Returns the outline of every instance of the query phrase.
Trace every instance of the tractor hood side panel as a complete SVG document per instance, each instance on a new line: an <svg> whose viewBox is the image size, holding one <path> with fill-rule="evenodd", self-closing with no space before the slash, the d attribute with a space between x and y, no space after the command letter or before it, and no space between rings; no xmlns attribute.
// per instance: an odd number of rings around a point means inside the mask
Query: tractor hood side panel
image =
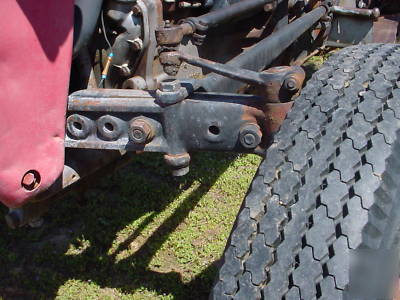
<svg viewBox="0 0 400 300"><path fill-rule="evenodd" d="M64 164L64 138L66 103L69 81L73 39L73 0L43 0L39 1L25 0L1 0L0 5L0 81L1 87L0 106L0 201L9 207L17 208L42 191L50 187L62 172Z"/></svg>

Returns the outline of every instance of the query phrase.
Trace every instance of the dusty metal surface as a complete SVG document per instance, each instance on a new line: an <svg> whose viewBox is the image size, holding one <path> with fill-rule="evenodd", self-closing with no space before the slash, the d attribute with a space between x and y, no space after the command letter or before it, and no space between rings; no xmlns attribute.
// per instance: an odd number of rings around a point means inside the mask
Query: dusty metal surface
<svg viewBox="0 0 400 300"><path fill-rule="evenodd" d="M351 8L339 6L334 6L330 8L330 11L334 14L345 16L360 17L371 18L375 19L379 17L380 15L380 10L377 8L372 9L356 8Z"/></svg>

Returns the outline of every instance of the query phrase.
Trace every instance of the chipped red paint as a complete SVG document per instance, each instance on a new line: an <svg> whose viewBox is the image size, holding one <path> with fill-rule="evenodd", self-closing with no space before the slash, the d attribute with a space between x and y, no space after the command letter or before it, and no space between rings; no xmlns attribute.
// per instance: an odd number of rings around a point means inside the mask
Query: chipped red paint
<svg viewBox="0 0 400 300"><path fill-rule="evenodd" d="M29 0L0 0L0 18L1 22L0 31L0 81L1 85L0 100L1 109L0 118L0 201L9 207L19 207L39 192L47 189L61 174L64 164L64 127L73 39L72 35L73 21L73 0L43 0L39 1ZM23 188L22 179L29 171L39 178L33 178L35 185L30 189Z"/></svg>

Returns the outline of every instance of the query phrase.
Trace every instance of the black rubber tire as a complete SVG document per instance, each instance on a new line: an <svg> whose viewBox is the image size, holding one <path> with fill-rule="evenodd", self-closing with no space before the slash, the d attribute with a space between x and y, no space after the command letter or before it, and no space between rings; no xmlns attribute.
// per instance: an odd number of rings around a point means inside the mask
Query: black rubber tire
<svg viewBox="0 0 400 300"><path fill-rule="evenodd" d="M349 299L389 299L398 264L400 215L400 85L400 45L384 44L371 44L346 48L332 55L319 71L312 76L283 123L257 172L233 227L211 295L212 299Z"/></svg>

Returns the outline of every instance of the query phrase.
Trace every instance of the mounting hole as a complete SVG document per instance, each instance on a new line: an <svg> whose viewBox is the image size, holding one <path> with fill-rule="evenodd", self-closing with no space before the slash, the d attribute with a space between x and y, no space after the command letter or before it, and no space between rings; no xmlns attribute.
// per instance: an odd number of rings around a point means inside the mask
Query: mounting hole
<svg viewBox="0 0 400 300"><path fill-rule="evenodd" d="M41 177L39 172L35 170L30 170L26 172L22 178L21 183L22 188L26 189L25 190L30 192L36 190L39 186L41 181Z"/></svg>
<svg viewBox="0 0 400 300"><path fill-rule="evenodd" d="M113 124L112 124L108 122L107 121L104 125L104 128L109 131L111 132L114 131L114 127Z"/></svg>
<svg viewBox="0 0 400 300"><path fill-rule="evenodd" d="M83 127L81 123L79 122L73 122L73 127L74 125L75 129L80 130L82 130Z"/></svg>
<svg viewBox="0 0 400 300"><path fill-rule="evenodd" d="M211 133L213 135L219 135L220 133L220 128L218 126L212 125L211 126L210 125L208 129L209 133Z"/></svg>

